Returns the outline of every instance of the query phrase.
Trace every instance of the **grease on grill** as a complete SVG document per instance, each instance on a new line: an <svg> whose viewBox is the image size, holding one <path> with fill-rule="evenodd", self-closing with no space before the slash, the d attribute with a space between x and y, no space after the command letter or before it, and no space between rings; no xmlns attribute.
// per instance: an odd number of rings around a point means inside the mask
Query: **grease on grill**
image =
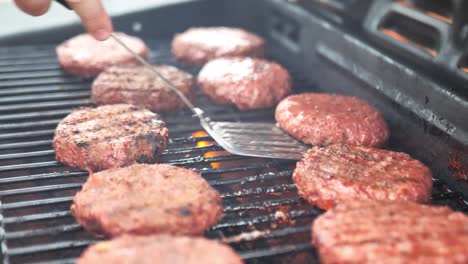
<svg viewBox="0 0 468 264"><path fill-rule="evenodd" d="M450 152L449 155L448 167L451 172L452 176L459 180L468 180L468 147L465 147L465 148L461 150L459 149L455 149Z"/></svg>

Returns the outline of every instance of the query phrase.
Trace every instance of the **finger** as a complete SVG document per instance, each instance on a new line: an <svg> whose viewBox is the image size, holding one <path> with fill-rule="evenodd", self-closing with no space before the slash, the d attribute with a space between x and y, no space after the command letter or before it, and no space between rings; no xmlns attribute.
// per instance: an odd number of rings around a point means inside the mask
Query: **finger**
<svg viewBox="0 0 468 264"><path fill-rule="evenodd" d="M78 15L87 31L92 35L98 40L103 40L107 39L112 31L112 23L109 16L102 5L101 1L97 0L67 0L67 2L70 6Z"/></svg>
<svg viewBox="0 0 468 264"><path fill-rule="evenodd" d="M42 15L47 12L50 6L51 2L51 0L15 0L15 4L23 11L33 16L38 16Z"/></svg>

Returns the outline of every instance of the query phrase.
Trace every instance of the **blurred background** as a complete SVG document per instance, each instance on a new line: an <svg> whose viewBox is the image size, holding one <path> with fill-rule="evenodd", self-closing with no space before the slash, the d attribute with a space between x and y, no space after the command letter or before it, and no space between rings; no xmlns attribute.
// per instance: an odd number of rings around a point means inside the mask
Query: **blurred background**
<svg viewBox="0 0 468 264"><path fill-rule="evenodd" d="M1 20L0 27L0 39L13 36L19 34L32 32L47 29L51 29L75 23L77 23L79 20L75 13L66 9L56 2L53 2L49 11L45 15L38 17L33 17L26 14L19 10L15 5L13 0L0 0L0 16ZM175 2L170 0L133 0L129 1L125 0L102 0L106 9L112 17L114 16L145 9L166 3Z"/></svg>

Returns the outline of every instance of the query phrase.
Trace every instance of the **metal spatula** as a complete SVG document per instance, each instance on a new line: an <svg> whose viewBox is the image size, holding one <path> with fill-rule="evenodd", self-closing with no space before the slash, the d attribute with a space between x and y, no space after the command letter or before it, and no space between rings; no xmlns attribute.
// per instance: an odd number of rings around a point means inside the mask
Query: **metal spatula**
<svg viewBox="0 0 468 264"><path fill-rule="evenodd" d="M202 126L215 141L227 151L233 154L245 156L282 159L300 160L309 147L291 137L274 124L268 123L213 122L209 120L201 109L194 106L187 97L168 80L156 70L150 64L137 54L130 49L126 44L113 34L110 36L126 49L143 65L166 83L169 89L176 93L180 98L199 120Z"/></svg>

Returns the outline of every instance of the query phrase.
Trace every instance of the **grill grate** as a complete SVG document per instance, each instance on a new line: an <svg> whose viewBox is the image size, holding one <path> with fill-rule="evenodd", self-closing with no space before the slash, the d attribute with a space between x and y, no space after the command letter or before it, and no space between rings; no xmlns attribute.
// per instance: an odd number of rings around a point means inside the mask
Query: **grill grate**
<svg viewBox="0 0 468 264"><path fill-rule="evenodd" d="M74 220L69 208L73 196L87 178L87 172L65 167L55 161L51 144L55 125L75 107L89 105L89 81L78 80L63 73L56 62L53 46L21 47L0 49L0 158L1 242L3 263L72 263L84 248L99 239L84 231ZM310 242L310 224L322 211L305 203L298 195L291 179L294 163L290 161L249 158L232 155L223 151L201 128L196 120L186 111L165 115L171 136L168 149L161 155L161 162L187 167L197 170L222 194L225 216L221 222L206 232L206 236L221 239L230 244L247 260L252 263L293 262L319 262ZM208 99L198 94L196 104L202 107L214 120L237 121L273 121L272 109L241 113L230 107L221 107L211 104ZM440 180L435 179L433 201L438 204L445 204L459 210L468 211L468 204L459 193L454 193ZM148 43L152 51L149 61L176 65L193 73L197 72L196 68L183 67L175 62L169 52L169 40ZM296 87L305 87L304 83L297 83ZM295 80L304 80L299 75Z"/></svg>

